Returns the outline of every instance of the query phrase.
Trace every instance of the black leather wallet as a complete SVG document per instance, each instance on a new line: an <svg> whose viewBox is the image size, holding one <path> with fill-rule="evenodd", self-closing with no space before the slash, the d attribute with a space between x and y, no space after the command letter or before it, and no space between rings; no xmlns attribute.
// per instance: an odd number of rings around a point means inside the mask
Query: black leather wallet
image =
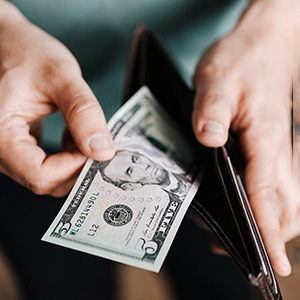
<svg viewBox="0 0 300 300"><path fill-rule="evenodd" d="M243 162L240 155L238 145L231 136L224 147L213 149L202 147L196 140L193 133L191 122L191 117L193 102L193 92L183 80L170 59L158 38L142 24L136 28L132 41L123 97L124 101L128 100L141 86L147 85L160 103L180 125L190 140L199 151L199 155L203 158L203 164L206 169L204 179L191 205L197 213L208 225L218 238L229 254L239 266L249 280L259 299L269 300L282 298L273 270L250 208L240 175L243 170Z"/></svg>

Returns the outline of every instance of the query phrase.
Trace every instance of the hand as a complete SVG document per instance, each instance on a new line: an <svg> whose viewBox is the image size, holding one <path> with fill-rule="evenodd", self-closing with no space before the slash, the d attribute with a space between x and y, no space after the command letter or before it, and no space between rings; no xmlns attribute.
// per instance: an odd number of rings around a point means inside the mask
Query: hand
<svg viewBox="0 0 300 300"><path fill-rule="evenodd" d="M56 196L62 196L68 192L87 156L96 160L108 160L114 155L113 143L100 105L85 81L83 80L79 66L72 54L59 42L26 20L17 9L7 2L0 0L0 142L0 171L38 194L50 194ZM39 145L37 138L34 134L38 124L43 117L56 111L60 109L62 113L72 138L67 140L61 152L48 156Z"/></svg>
<svg viewBox="0 0 300 300"><path fill-rule="evenodd" d="M246 187L251 205L274 269L279 275L286 276L292 271L286 255L285 242L300 233L299 218L300 220L299 187L293 182L292 171L291 125L291 110L292 78L295 71L294 67L299 65L300 59L300 47L299 42L300 24L296 16L300 11L299 1L253 1L245 12L235 30L212 46L204 55L197 68L194 79L196 91L193 118L194 131L199 141L203 144L210 147L220 147L227 141L229 127L238 134L247 164L245 174Z"/></svg>

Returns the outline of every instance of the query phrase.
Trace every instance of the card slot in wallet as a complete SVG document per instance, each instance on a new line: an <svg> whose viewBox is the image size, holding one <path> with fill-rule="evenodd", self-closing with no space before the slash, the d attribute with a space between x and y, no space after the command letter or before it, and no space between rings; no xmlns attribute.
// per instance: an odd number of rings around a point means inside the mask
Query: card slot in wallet
<svg viewBox="0 0 300 300"><path fill-rule="evenodd" d="M240 236L236 228L236 223L233 216L232 211L226 201L224 201L224 196L222 192L214 183L220 180L215 176L217 175L209 170L206 173L203 183L191 205L194 209L208 225L218 238L228 253L238 264L245 274L249 274L252 268L249 267L248 258L242 243L240 240Z"/></svg>
<svg viewBox="0 0 300 300"><path fill-rule="evenodd" d="M258 275L260 271L260 268L257 260L257 256L254 247L248 247L249 242L251 246L252 240L251 236L249 233L249 227L246 220L246 215L244 211L240 206L239 195L239 191L236 187L235 183L235 179L229 167L230 162L226 159L230 159L229 156L225 156L225 152L227 154L226 148L223 147L215 151L215 161L216 171L218 175L220 184L221 184L224 191L223 195L223 200L226 201L231 213L232 218L234 222L236 230L238 234L241 245L241 251L243 251L246 265L248 266L249 273L253 274Z"/></svg>
<svg viewBox="0 0 300 300"><path fill-rule="evenodd" d="M277 282L266 251L252 213L246 193L244 189L242 181L234 166L228 153L226 147L222 147L215 150L216 164L218 168L218 172L223 181L223 187L228 194L233 213L245 243L247 248L246 251L249 255L250 261L254 269L248 276L254 286L259 286L262 281L267 282L268 289L264 288L265 290L262 299L281 299L281 296ZM251 245L251 247L247 247L247 246Z"/></svg>
<svg viewBox="0 0 300 300"><path fill-rule="evenodd" d="M254 219L241 181L238 175L243 164L237 161L238 155L234 150L238 146L228 142L225 147L210 149L203 147L198 143L193 133L191 119L194 93L183 80L173 64L163 46L156 36L143 25L139 25L134 33L126 77L124 93L124 101L128 100L141 86L147 85L159 102L180 126L199 153L205 170L205 177L191 205L202 219L207 223L222 243L230 255L245 273L260 299L266 300L281 299L281 295L270 263Z"/></svg>
<svg viewBox="0 0 300 300"><path fill-rule="evenodd" d="M137 28L135 32L132 44L126 76L123 98L125 101L135 94L135 93L142 85L147 85L151 91L161 104L174 120L180 121L181 128L199 150L202 151L195 139L192 128L191 119L191 115L193 104L193 94L181 77L178 73L170 59L159 40L154 37L146 28L142 23ZM165 99L162 101L159 99Z"/></svg>

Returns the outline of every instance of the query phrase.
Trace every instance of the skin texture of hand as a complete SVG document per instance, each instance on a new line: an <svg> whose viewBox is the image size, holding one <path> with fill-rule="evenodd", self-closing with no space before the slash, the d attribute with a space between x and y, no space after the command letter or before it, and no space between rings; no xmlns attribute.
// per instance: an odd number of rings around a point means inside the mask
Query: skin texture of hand
<svg viewBox="0 0 300 300"><path fill-rule="evenodd" d="M204 54L197 68L194 79L196 91L193 118L194 131L199 141L203 144L210 147L218 147L224 145L227 139L229 128L238 134L240 143L247 163L245 173L245 183L251 206L275 272L284 277L292 271L286 255L285 242L300 233L299 220L299 187L293 182L292 167L291 129L292 83L293 74L300 61L300 48L299 41L300 25L295 13L300 13L299 1L252 1L233 32L217 42Z"/></svg>
<svg viewBox="0 0 300 300"><path fill-rule="evenodd" d="M0 171L38 194L50 194L56 196L62 196L69 191L87 157L97 160L108 160L115 154L112 140L108 130L103 112L97 100L83 78L77 62L70 52L59 42L26 20L17 9L7 2L0 0L0 142ZM43 117L52 113L59 109L63 115L68 128L63 149L58 154L48 155L39 146L36 134L40 129L40 124Z"/></svg>

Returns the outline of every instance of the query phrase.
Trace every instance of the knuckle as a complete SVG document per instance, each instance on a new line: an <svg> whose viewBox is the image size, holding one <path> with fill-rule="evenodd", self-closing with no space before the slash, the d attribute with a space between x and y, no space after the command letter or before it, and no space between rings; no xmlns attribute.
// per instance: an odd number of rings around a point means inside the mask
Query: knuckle
<svg viewBox="0 0 300 300"><path fill-rule="evenodd" d="M66 119L75 118L80 118L80 116L81 116L96 110L99 110L99 103L96 101L90 101L90 99L89 95L83 93L73 96L73 97L69 102L68 112L66 115Z"/></svg>
<svg viewBox="0 0 300 300"><path fill-rule="evenodd" d="M214 115L218 115L219 117L224 116L228 114L228 112L231 112L232 110L231 100L225 95L215 91L211 90L206 90L202 95L198 95L197 98L198 98L194 105L196 109L201 111L202 114L207 115L213 114Z"/></svg>
<svg viewBox="0 0 300 300"><path fill-rule="evenodd" d="M65 196L70 190L71 189L71 185L70 187L67 183L67 185L62 185L55 188L49 192L50 195L57 198Z"/></svg>
<svg viewBox="0 0 300 300"><path fill-rule="evenodd" d="M51 93L51 87L54 86L58 87L59 93L65 94L68 89L73 86L72 79L75 76L82 76L81 70L79 66L78 66L70 60L66 59L58 59L54 58L50 60L40 68L40 77L45 79L45 83L48 83L43 86L38 85L38 89L39 87L47 93ZM39 81L36 82L39 84Z"/></svg>
<svg viewBox="0 0 300 300"><path fill-rule="evenodd" d="M248 137L256 143L257 149L263 149L261 148L267 149L271 147L275 147L281 144L285 137L285 132L283 128L280 123L272 120L268 120L266 117L261 119L257 116L251 117L252 123L247 133Z"/></svg>
<svg viewBox="0 0 300 300"><path fill-rule="evenodd" d="M53 187L52 188L52 183L51 183L47 180L41 179L43 178L37 178L36 176L32 176L34 177L24 179L22 180L25 186L29 189L34 193L38 195L45 195L50 193Z"/></svg>
<svg viewBox="0 0 300 300"><path fill-rule="evenodd" d="M295 219L294 216L295 215L291 212L284 212L280 220L280 225L281 231L285 237L285 235L288 235L288 233L293 231L293 227Z"/></svg>
<svg viewBox="0 0 300 300"><path fill-rule="evenodd" d="M220 69L218 67L215 63L210 63L201 66L201 64L199 69L198 67L197 75L200 79L203 78L214 76L215 76L220 73Z"/></svg>
<svg viewBox="0 0 300 300"><path fill-rule="evenodd" d="M257 205L261 205L261 204L263 200L264 207L271 208L275 210L278 209L274 207L274 202L276 198L276 188L271 184L264 184L266 185L259 186L255 189L252 190L248 189L248 194L250 201L251 202L255 201Z"/></svg>
<svg viewBox="0 0 300 300"><path fill-rule="evenodd" d="M47 194L47 191L44 186L41 185L41 184L34 181L31 181L27 183L27 188L28 188L35 194L39 195L43 195Z"/></svg>
<svg viewBox="0 0 300 300"><path fill-rule="evenodd" d="M200 63L195 73L194 77L194 81L196 84L201 84L207 80L210 80L220 78L225 76L225 74L224 70L219 63L215 62L210 62L208 63Z"/></svg>
<svg viewBox="0 0 300 300"><path fill-rule="evenodd" d="M69 76L71 70L71 75L74 71L74 69L77 71L81 72L79 67L73 60L67 59L54 57L49 59L46 65L44 66L43 71L45 75L49 78L54 79L58 81L65 80L66 76Z"/></svg>
<svg viewBox="0 0 300 300"><path fill-rule="evenodd" d="M209 48L207 52L205 52L197 67L194 78L199 83L204 80L213 80L217 79L222 78L222 81L225 78L235 77L238 70L236 67L237 65L236 60L232 60L231 56L227 55L228 51L219 50L224 48L222 45L223 41L220 41L216 44L212 46L214 47Z"/></svg>
<svg viewBox="0 0 300 300"><path fill-rule="evenodd" d="M259 192L260 194L262 199L266 199L268 201L272 201L272 205L274 200L274 199L276 195L276 190L274 186L272 185L265 185L267 186L263 186L260 190Z"/></svg>
<svg viewBox="0 0 300 300"><path fill-rule="evenodd" d="M280 209L275 205L277 204L274 198L274 194L271 188L266 187L255 191L249 192L248 193L251 208L253 212L255 218L260 229L266 233L270 230L274 230L274 226L279 229L279 221ZM273 219L271 220L269 219L272 213Z"/></svg>
<svg viewBox="0 0 300 300"><path fill-rule="evenodd" d="M227 97L226 96L221 94L217 92L212 91L208 91L204 93L202 97L203 101L207 102L210 106L220 105L221 106L224 108L228 108L229 106L229 104L227 100L226 102Z"/></svg>

